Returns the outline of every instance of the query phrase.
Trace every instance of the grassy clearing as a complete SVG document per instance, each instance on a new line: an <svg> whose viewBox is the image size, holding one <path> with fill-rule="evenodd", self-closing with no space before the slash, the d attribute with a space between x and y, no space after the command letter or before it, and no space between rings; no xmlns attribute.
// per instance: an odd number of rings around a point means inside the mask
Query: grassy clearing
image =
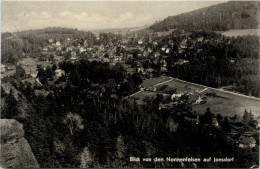
<svg viewBox="0 0 260 169"><path fill-rule="evenodd" d="M204 87L198 85L194 85L186 83L182 81L176 80L178 79L174 79L171 81L157 86L157 90L158 89L163 86L165 85L169 85L167 86L171 88L175 88L177 89L177 93L184 93L188 91L192 92L196 91L200 91L204 89Z"/></svg>
<svg viewBox="0 0 260 169"><path fill-rule="evenodd" d="M153 86L159 83L161 83L171 79L171 78L166 76L162 76L157 78L152 78L144 80L143 82L143 86L146 88L152 87Z"/></svg>
<svg viewBox="0 0 260 169"><path fill-rule="evenodd" d="M207 97L206 100L206 104L195 105L193 106L193 110L198 112L199 113L204 113L208 107L210 107L213 113L218 114L218 113L224 116L233 116L236 114L240 116L242 116L244 112L245 109L250 110L252 111L255 117L256 117L260 116L260 101L253 99L227 93L226 93L212 89L208 89L203 92L202 93L202 97L205 97L205 94L210 92L214 92L216 93L218 97ZM191 91L193 92L194 90L201 91L206 88L202 86L194 84L190 84L187 82L182 81L175 79L172 80L172 81L156 86L157 89L164 85L168 85L168 87L175 88L177 89L177 93L185 92L186 91ZM159 83L161 83L167 81L172 78L169 77L163 76L161 77L148 79L143 82L143 86L147 88L147 87L151 87ZM157 92L142 91L133 97L141 100L147 96L150 97L155 97L157 93Z"/></svg>
<svg viewBox="0 0 260 169"><path fill-rule="evenodd" d="M193 106L193 110L198 112L201 113L205 112L206 108L210 107L213 113L218 114L218 113L224 116L233 116L236 114L240 116L242 116L246 108L249 111L251 109L255 117L258 117L260 114L260 102L256 100L239 96L226 93L220 92L214 90L214 91L219 97L212 98L214 97L207 97L207 102L206 104L196 105ZM204 93L210 92L214 92L210 89L206 90Z"/></svg>
<svg viewBox="0 0 260 169"><path fill-rule="evenodd" d="M229 37L236 36L234 37L238 36L253 35L260 36L260 29L237 29L233 30L230 30L222 33L222 35L229 36Z"/></svg>
<svg viewBox="0 0 260 169"><path fill-rule="evenodd" d="M157 32L157 34L159 37L169 35L177 29L170 29L169 31L159 32Z"/></svg>

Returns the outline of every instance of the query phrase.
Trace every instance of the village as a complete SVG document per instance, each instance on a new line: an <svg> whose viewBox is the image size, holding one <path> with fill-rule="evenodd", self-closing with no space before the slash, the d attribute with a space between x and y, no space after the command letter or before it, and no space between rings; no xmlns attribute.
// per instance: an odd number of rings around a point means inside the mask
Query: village
<svg viewBox="0 0 260 169"><path fill-rule="evenodd" d="M119 63L123 65L127 69L128 73L132 73L137 72L141 74L146 78L153 77L157 77L161 75L164 75L168 72L167 67L167 59L173 52L178 59L174 62L174 65L189 65L190 59L188 56L193 52L199 53L204 50L200 46L206 43L216 43L224 39L217 40L213 38L211 39L204 39L202 36L194 39L189 38L189 33L184 34L180 37L176 37L175 42L171 39L167 41L156 34L149 33L144 35L139 35L136 33L130 33L122 37L122 35L118 33L113 34L111 33L102 37L102 32L96 39L95 44L89 44L87 40L81 39L77 39L70 37L62 40L48 39L48 45L40 49L38 56L34 56L28 53L22 53L23 57L16 65L9 63L7 64L1 63L1 80L5 77L9 77L14 74L15 74L16 66L21 66L25 71L24 79L33 78L37 78L37 66L41 66L45 69L49 66L55 65L57 66L64 61L69 61L73 63L82 60L106 62L112 65ZM56 78L59 78L64 72L58 66L55 72ZM230 59L230 63L234 63L235 59Z"/></svg>
<svg viewBox="0 0 260 169"><path fill-rule="evenodd" d="M0 167L5 168L210 168L259 168L260 94L259 45L260 47L258 20L260 16L259 2L248 1L210 2L83 2L2 2L1 65L1 146Z"/></svg>
<svg viewBox="0 0 260 169"><path fill-rule="evenodd" d="M4 79L7 79L18 72L17 67L21 67L22 71L22 82L26 82L30 83L34 86L44 86L39 78L38 73L39 68L48 69L53 70L54 78L48 82L53 83L66 74L65 71L59 68L59 64L65 61L75 63L84 60L101 62L105 62L111 65L119 63L126 69L129 74L137 73L142 75L144 83L139 88L138 92L127 98L134 98L140 105L145 97L154 97L159 94L163 94L163 100L159 107L159 110L172 108L181 103L184 97L188 97L190 103L193 107L206 105L207 101L211 99L220 97L213 91L206 92L208 88L194 85L186 85L171 78L166 76L167 72L167 62L166 60L175 49L175 56L179 55L183 56L174 62L175 65L189 65L189 60L188 56L195 50L199 54L203 49L198 47L208 42L215 43L223 39L205 39L201 37L191 39L188 34L184 34L178 41L169 40L165 42L157 35L152 34L140 35L139 36L135 33L130 33L124 37L120 34L110 34L100 34L96 39L96 44L89 44L87 40L70 37L61 40L53 39L48 39L48 45L42 48L38 57L31 56L23 52L24 58L15 65L9 64L1 64L1 72L2 86L8 94L11 87L14 91L16 89L10 85L10 81L6 84ZM260 120L259 115L257 118L256 129L251 128L244 132L241 126L243 110L240 116L231 116L232 112L228 115L228 119L232 125L232 130L228 133L228 137L231 142L242 148L248 147L252 148L256 147L256 141L252 136L260 126ZM199 117L196 113L192 118L184 117L192 122L199 123ZM213 126L218 127L219 123L215 116L213 120ZM43 89L34 91L39 94L48 95ZM230 63L234 63L235 59L229 59ZM226 114L221 115L226 116Z"/></svg>

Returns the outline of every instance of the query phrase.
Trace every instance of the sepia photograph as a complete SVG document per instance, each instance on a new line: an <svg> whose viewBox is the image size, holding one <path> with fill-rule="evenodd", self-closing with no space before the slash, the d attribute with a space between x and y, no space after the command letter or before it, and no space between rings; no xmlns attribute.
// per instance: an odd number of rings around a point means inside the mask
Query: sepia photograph
<svg viewBox="0 0 260 169"><path fill-rule="evenodd" d="M0 168L259 168L260 94L260 1L236 1L230 0L212 1L182 0L162 1L70 1L34 0L28 1L2 0L1 5L1 97L0 130Z"/></svg>

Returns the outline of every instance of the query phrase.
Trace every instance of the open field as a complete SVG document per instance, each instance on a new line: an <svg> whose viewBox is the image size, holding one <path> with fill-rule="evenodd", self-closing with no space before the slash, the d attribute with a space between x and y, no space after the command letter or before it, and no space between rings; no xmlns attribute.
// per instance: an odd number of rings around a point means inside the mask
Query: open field
<svg viewBox="0 0 260 169"><path fill-rule="evenodd" d="M156 85L157 90L158 89L163 86L166 85L167 85L172 88L176 88L177 89L177 93L184 93L189 91L192 92L197 91L201 91L206 88L203 86L198 85L194 84L185 83L185 81L181 81L177 79L176 80L175 78L170 81L162 84Z"/></svg>
<svg viewBox="0 0 260 169"><path fill-rule="evenodd" d="M172 79L171 77L163 76L156 78L152 78L144 80L143 82L143 86L146 88L153 87L153 86L159 84L157 83L162 83Z"/></svg>
<svg viewBox="0 0 260 169"><path fill-rule="evenodd" d="M178 93L189 91L193 92L194 90L200 92L203 98L207 92L208 93L213 92L217 94L217 97L209 97L207 96L206 100L206 104L194 105L193 110L199 113L204 113L209 106L214 114L218 114L218 113L224 116L233 116L236 114L242 116L246 108L249 112L250 108L256 117L260 116L260 99L252 97L226 91L205 86L188 82L174 78L163 76L161 77L144 80L143 85L146 88L150 88L154 86L158 89L164 85L168 85L169 87L176 88ZM141 100L147 96L152 97L156 96L157 92L152 92L144 91L136 94L133 98L137 98Z"/></svg>
<svg viewBox="0 0 260 169"><path fill-rule="evenodd" d="M218 113L227 116L233 116L236 114L242 116L245 110L249 111L251 109L255 117L256 117L260 116L260 101L256 99L252 98L243 97L238 95L226 93L212 89L208 89L204 92L204 94L210 92L214 92L220 97L214 97L216 98L211 97L207 97L207 102L206 104L196 105L193 106L193 110L201 113L205 112L206 108L210 107L213 113L218 114Z"/></svg>
<svg viewBox="0 0 260 169"><path fill-rule="evenodd" d="M236 29L234 30L230 30L222 33L222 35L228 36L230 37L235 36L233 37L240 36L251 35L255 35L260 36L260 29Z"/></svg>

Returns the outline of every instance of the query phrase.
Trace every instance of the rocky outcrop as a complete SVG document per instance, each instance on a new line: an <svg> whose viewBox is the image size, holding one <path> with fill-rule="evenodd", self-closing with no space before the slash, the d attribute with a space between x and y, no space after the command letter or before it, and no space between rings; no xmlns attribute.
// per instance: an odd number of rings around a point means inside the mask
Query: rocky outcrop
<svg viewBox="0 0 260 169"><path fill-rule="evenodd" d="M1 146L0 167L3 168L39 168L39 165L32 151L30 146L27 141L23 136L24 136L23 125L17 121L13 119L0 119L1 139Z"/></svg>

